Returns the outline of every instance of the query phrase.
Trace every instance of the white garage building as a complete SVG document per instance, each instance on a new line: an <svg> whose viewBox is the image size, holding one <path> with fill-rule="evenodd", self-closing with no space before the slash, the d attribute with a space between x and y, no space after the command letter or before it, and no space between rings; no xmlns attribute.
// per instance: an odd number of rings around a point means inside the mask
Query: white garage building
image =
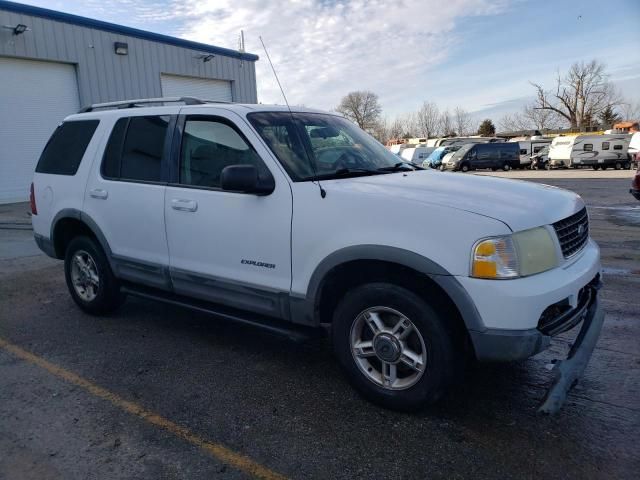
<svg viewBox="0 0 640 480"><path fill-rule="evenodd" d="M250 103L257 103L255 68L256 55L189 41L41 8L0 0L0 203L28 200L29 186L36 162L46 142L58 123L66 116L89 104L128 99L183 96L192 96L206 99Z"/></svg>

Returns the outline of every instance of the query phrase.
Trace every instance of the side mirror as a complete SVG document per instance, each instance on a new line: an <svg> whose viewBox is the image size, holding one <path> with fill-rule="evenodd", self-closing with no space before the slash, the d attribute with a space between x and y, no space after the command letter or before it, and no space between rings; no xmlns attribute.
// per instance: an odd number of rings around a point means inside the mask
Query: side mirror
<svg viewBox="0 0 640 480"><path fill-rule="evenodd" d="M267 178L260 178L257 169L254 165L232 165L224 168L221 173L221 186L223 190L261 195L269 195L275 188L275 183L273 177L269 174Z"/></svg>

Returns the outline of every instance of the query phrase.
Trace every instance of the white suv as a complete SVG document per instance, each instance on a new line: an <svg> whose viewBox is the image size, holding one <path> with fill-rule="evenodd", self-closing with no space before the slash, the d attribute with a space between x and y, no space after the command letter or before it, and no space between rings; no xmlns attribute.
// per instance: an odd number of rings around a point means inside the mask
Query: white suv
<svg viewBox="0 0 640 480"><path fill-rule="evenodd" d="M579 196L558 188L496 178L437 173L409 166L347 120L333 114L274 106L213 103L190 99L155 99L96 105L65 119L50 139L37 166L32 187L33 228L38 246L50 256L65 260L66 280L73 300L86 312L103 313L119 307L126 293L170 302L292 335L329 326L338 359L353 385L368 398L392 409L414 409L438 399L457 376L467 356L484 361L522 360L545 349L554 335L584 323L569 359L556 365L557 377L544 408L547 412L559 408L568 389L584 369L600 331L603 316L597 300L600 266L598 246L589 238L587 209Z"/></svg>

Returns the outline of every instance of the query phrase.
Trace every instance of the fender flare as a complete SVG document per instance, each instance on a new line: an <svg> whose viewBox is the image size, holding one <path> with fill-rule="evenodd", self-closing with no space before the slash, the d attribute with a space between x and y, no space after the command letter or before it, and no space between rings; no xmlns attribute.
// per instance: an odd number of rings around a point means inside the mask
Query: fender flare
<svg viewBox="0 0 640 480"><path fill-rule="evenodd" d="M69 208L65 208L58 212L55 216L51 224L50 239L53 245L55 245L54 233L59 221L69 218L77 220L85 224L95 237L105 253L106 256L113 271L114 268L112 251L106 238L102 231L91 217L85 213L77 209Z"/></svg>
<svg viewBox="0 0 640 480"><path fill-rule="evenodd" d="M372 260L383 261L398 264L414 270L427 276L443 289L450 298L458 310L468 330L485 331L486 328L472 299L456 278L435 261L411 251L396 247L389 246L364 244L351 246L338 250L324 258L315 269L310 279L305 297L292 297L292 317L301 319L301 323L310 324L317 324L316 312L317 304L324 279L333 268L348 262L358 260Z"/></svg>

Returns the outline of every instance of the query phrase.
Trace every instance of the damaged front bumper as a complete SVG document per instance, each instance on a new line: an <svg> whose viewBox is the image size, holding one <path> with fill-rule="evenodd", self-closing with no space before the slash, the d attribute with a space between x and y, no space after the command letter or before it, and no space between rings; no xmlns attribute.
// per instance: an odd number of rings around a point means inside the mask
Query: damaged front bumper
<svg viewBox="0 0 640 480"><path fill-rule="evenodd" d="M583 317L582 327L574 342L566 359L556 361L553 368L554 380L538 410L542 413L551 414L557 413L561 408L566 400L568 392L575 386L582 375L590 359L600 334L604 319L604 313L597 295L602 283L598 280L589 286L589 300L584 312L580 313Z"/></svg>

